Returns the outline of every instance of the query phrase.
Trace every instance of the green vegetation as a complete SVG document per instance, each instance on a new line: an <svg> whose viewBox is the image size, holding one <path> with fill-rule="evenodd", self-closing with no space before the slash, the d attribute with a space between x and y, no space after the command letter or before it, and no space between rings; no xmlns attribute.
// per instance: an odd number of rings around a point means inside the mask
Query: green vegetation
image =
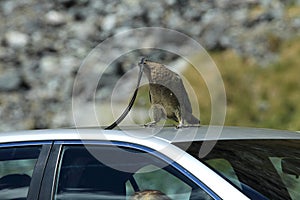
<svg viewBox="0 0 300 200"><path fill-rule="evenodd" d="M279 57L277 61L267 66L262 66L249 59L242 58L231 50L216 52L211 52L210 55L220 70L225 85L227 98L227 108L226 125L248 126L281 129L300 130L300 56L300 37L288 41L278 43L275 48L278 53ZM199 77L195 77L192 67L185 71L185 77L191 77L190 83L199 88L201 92L198 97L200 104L202 124L209 124L210 116L210 98L204 82L199 82ZM270 37L270 42L276 39Z"/></svg>

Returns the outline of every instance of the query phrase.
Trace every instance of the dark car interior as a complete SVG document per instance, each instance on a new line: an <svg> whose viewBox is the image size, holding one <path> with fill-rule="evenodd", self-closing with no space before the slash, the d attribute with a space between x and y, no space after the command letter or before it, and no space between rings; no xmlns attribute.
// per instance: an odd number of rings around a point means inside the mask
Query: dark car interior
<svg viewBox="0 0 300 200"><path fill-rule="evenodd" d="M65 148L62 154L62 162L59 171L58 180L56 184L56 192L55 199L125 199L132 194L128 194L128 183L136 193L137 192L143 190L135 180L134 176L139 170L144 168L145 166L154 165L177 177L183 176L182 174L169 165L163 165L161 160L153 156L126 148L108 147L85 148L84 146L73 146ZM185 180L191 185L196 188L190 195L191 195L190 199L210 199L209 196L202 191L194 184L188 180ZM96 157L102 155L105 157ZM186 179L186 177L181 178Z"/></svg>
<svg viewBox="0 0 300 200"><path fill-rule="evenodd" d="M121 172L98 162L97 160L92 157L85 155L81 152L81 156L74 159L71 159L69 163L65 163L61 169L57 191L57 194L76 192L84 192L101 193L107 195L125 195L125 181L129 178L130 174L128 173Z"/></svg>
<svg viewBox="0 0 300 200"><path fill-rule="evenodd" d="M1 199L26 200L27 196L27 192L28 192L31 181L31 173L34 169L35 163L40 153L41 147L39 146L34 146L30 147L26 147L4 148L0 149L0 158L1 158L0 162L3 167L1 171L2 176L0 179L0 185Z"/></svg>

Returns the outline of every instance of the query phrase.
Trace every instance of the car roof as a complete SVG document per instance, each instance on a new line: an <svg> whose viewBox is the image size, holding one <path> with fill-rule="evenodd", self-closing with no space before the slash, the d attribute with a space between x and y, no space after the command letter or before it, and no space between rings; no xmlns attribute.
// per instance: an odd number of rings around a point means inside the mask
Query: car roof
<svg viewBox="0 0 300 200"><path fill-rule="evenodd" d="M139 145L150 148L166 156L180 165L188 172L194 175L206 185L210 188L214 188L214 192L224 198L247 199L241 192L236 190L233 186L205 165L189 154L175 145L169 143L194 141L213 140L225 140L256 139L300 139L300 134L296 132L270 130L264 129L229 127L209 126L193 127L176 129L175 127L162 127L146 128L137 126L135 127L122 127L117 130L105 130L101 128L82 128L60 129L21 131L0 133L0 146L9 146L22 145L27 141L34 145L37 143L31 141L48 141L57 140L61 144L59 141L63 140L63 143L69 143L64 140L71 140L69 144L73 144L73 140L83 140L83 144L86 139L88 144L92 144L88 141L94 140L101 141L105 140L105 144L112 141L121 141L122 145L126 145L132 147ZM222 185L222 187L216 187L216 185ZM110 144L115 145L115 143Z"/></svg>
<svg viewBox="0 0 300 200"><path fill-rule="evenodd" d="M300 133L291 131L266 129L256 128L234 127L208 126L200 126L186 127L178 129L174 127L163 127L159 126L151 128L146 128L138 126L125 126L127 127L122 127L115 130L105 130L99 127L83 128L52 129L38 130L32 130L8 132L0 133L0 143L27 141L60 140L99 140L122 141L132 141L133 139L142 140L150 140L155 138L155 140L162 140L169 143L197 141L214 140L243 140L266 139L300 139Z"/></svg>

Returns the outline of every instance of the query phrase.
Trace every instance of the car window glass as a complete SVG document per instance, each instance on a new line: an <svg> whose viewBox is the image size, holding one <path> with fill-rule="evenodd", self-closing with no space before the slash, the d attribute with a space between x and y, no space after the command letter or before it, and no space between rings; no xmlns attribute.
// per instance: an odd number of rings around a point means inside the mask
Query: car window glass
<svg viewBox="0 0 300 200"><path fill-rule="evenodd" d="M188 185L178 178L165 170L153 165L148 165L137 171L133 176L140 190L148 190L146 189L155 190L159 190L166 194L167 194L173 199L189 199L190 196L192 191L192 187ZM177 192L180 191L180 193Z"/></svg>
<svg viewBox="0 0 300 200"><path fill-rule="evenodd" d="M214 159L206 160L206 163L214 169L220 173L225 177L231 181L233 183L239 188L241 189L241 185L239 180L234 170L232 165L225 159L220 158L218 159Z"/></svg>
<svg viewBox="0 0 300 200"><path fill-rule="evenodd" d="M198 141L193 142L187 150L187 152L196 158L208 164L208 166L219 173L251 199L259 199L263 200L270 199L287 199L298 200L300 191L299 181L300 171L300 154L299 150L300 142L299 140L281 140L272 139L268 140L220 140L209 153L203 158L198 157L202 142ZM285 160L285 169L282 168L282 161ZM179 147L186 145L179 143L175 145Z"/></svg>
<svg viewBox="0 0 300 200"><path fill-rule="evenodd" d="M283 158L281 157L270 157L270 159L275 168L280 176L284 184L285 184L292 199L300 199L300 180L299 175L297 175L286 173L283 171L281 163ZM300 167L300 166L295 166L298 167L298 172Z"/></svg>
<svg viewBox="0 0 300 200"><path fill-rule="evenodd" d="M167 197L171 199L211 199L209 195L198 186L176 169L155 156L141 151L132 149L108 146L88 146L89 152L84 146L78 145L73 146L64 146L57 176L56 191L53 199L126 199L131 199L135 193L146 191L159 192ZM103 157L98 158L96 154L108 155L110 161L108 164Z"/></svg>
<svg viewBox="0 0 300 200"><path fill-rule="evenodd" d="M17 199L19 200L26 199L33 171L38 157L40 152L41 146L35 146L33 147L12 147L0 148L0 195L1 199Z"/></svg>

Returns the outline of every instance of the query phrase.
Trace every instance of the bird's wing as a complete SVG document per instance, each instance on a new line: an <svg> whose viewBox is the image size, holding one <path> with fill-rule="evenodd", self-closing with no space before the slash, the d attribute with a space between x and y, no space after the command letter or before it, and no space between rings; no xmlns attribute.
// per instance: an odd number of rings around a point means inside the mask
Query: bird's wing
<svg viewBox="0 0 300 200"><path fill-rule="evenodd" d="M175 94L176 95L181 106L182 108L182 104L186 112L192 113L192 109L190 101L187 93L183 83L182 80L178 74L177 73L174 79L174 82L170 88Z"/></svg>

